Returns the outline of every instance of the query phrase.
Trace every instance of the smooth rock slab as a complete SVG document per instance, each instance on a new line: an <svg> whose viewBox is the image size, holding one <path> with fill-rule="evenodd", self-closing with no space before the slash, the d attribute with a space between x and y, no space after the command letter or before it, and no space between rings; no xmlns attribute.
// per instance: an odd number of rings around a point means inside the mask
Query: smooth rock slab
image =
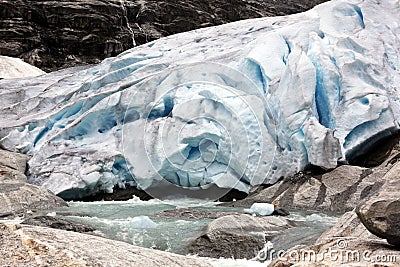
<svg viewBox="0 0 400 267"><path fill-rule="evenodd" d="M72 232L34 226L10 225L0 224L0 234L1 238L0 247L0 266L64 266L130 266L134 267L153 266L212 266L201 260L160 251L138 247L125 243L93 236Z"/></svg>
<svg viewBox="0 0 400 267"><path fill-rule="evenodd" d="M163 218L168 218L189 219L216 219L224 216L231 215L240 215L240 213L228 211L210 210L195 209L183 208L178 208L180 209L166 210L162 211L156 214L156 217Z"/></svg>
<svg viewBox="0 0 400 267"><path fill-rule="evenodd" d="M400 162L397 162L383 178L385 183L379 193L370 197L368 200L358 206L356 210L358 216L366 228L372 233L379 237L387 239L388 243L400 247L400 168Z"/></svg>
<svg viewBox="0 0 400 267"><path fill-rule="evenodd" d="M0 166L5 166L20 172L23 173L25 172L27 164L27 162L29 159L28 155L8 151L0 149Z"/></svg>
<svg viewBox="0 0 400 267"><path fill-rule="evenodd" d="M47 210L52 209L56 207L67 206L66 202L60 198L56 196L48 190L43 187L27 184L29 183L10 182L6 183L0 183L0 217L14 215L20 215L24 213L29 210L33 211L42 210Z"/></svg>
<svg viewBox="0 0 400 267"><path fill-rule="evenodd" d="M56 196L48 190L43 187L32 185L27 183L27 177L24 175L29 157L25 155L0 149L0 217L19 216L29 211L46 210L67 205L62 199Z"/></svg>
<svg viewBox="0 0 400 267"><path fill-rule="evenodd" d="M71 219L55 216L34 216L36 217L29 218L23 221L22 224L37 226L46 227L57 229L82 233L95 231L95 228L88 225L77 222Z"/></svg>
<svg viewBox="0 0 400 267"><path fill-rule="evenodd" d="M266 241L277 235L284 230L294 226L293 223L281 217L270 216L266 217L259 217L243 214L241 215L230 215L219 218L210 223L204 230L203 234L195 240L188 248L189 252L200 256L219 258L245 258L250 259L256 257L258 252L263 248Z"/></svg>

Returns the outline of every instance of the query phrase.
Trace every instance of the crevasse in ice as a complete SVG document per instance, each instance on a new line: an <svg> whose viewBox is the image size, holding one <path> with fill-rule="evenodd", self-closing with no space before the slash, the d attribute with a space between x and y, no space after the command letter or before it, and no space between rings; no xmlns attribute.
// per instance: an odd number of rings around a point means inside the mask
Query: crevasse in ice
<svg viewBox="0 0 400 267"><path fill-rule="evenodd" d="M234 188L247 192L254 186L264 183L271 183L303 169L311 164L325 168L334 168L338 161L346 161L366 151L375 142L398 131L400 68L400 9L398 1L349 1L326 2L307 12L284 17L253 19L170 36L127 51L96 66L68 69L34 78L14 80L8 79L0 81L0 144L4 148L29 154L29 180L33 183L43 185L63 197L76 198L102 191L111 192L115 186L123 187L129 184L142 189L175 185L187 188L207 188L213 184L220 188Z"/></svg>

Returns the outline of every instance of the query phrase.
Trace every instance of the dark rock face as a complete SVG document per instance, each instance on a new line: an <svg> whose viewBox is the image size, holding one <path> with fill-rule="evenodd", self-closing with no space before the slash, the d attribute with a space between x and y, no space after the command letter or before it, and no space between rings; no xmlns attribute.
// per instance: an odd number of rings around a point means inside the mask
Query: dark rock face
<svg viewBox="0 0 400 267"><path fill-rule="evenodd" d="M187 250L192 254L208 257L218 258L222 257L227 258L237 258L235 259L245 258L250 259L256 257L258 253L264 246L266 240L270 240L284 230L294 226L293 223L282 217L269 216L265 217L257 217L243 214L241 215L230 215L219 218L213 221L207 226L202 235L193 241Z"/></svg>
<svg viewBox="0 0 400 267"><path fill-rule="evenodd" d="M273 0L259 1L246 0L212 1L208 0L160 1L151 0L135 1L129 0L51 1L5 0L0 2L0 54L22 58L29 63L47 71L78 65L97 63L104 58L116 55L134 46L146 43L161 37L202 27L212 26L239 20L264 16L285 15L304 11L327 0L309 0L305 1L293 0L277 1ZM132 38L132 31L134 36L134 42Z"/></svg>
<svg viewBox="0 0 400 267"><path fill-rule="evenodd" d="M148 194L144 191L138 189L134 187L127 185L126 184L125 188L120 188L116 185L113 189L113 193L105 193L105 192L97 194L93 196L84 197L78 200L82 201L86 201L88 202L95 201L123 201L131 199L135 196L140 198L141 200L146 201L152 199L153 197ZM63 199L68 200L75 200L73 199L69 199L71 198L61 196Z"/></svg>
<svg viewBox="0 0 400 267"><path fill-rule="evenodd" d="M36 216L34 217L33 217L23 221L22 224L23 224L46 227L58 229L62 230L71 231L82 233L91 232L95 231L95 228L92 227L69 219L59 217L47 216Z"/></svg>
<svg viewBox="0 0 400 267"><path fill-rule="evenodd" d="M385 182L378 194L371 197L366 201L358 206L356 210L358 216L366 228L375 235L381 238L387 239L388 243L400 247L400 162L397 162L383 178Z"/></svg>

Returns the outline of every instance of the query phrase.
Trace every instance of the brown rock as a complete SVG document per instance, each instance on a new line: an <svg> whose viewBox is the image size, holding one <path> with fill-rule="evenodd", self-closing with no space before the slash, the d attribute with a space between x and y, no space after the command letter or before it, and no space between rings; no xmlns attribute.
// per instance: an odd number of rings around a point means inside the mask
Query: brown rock
<svg viewBox="0 0 400 267"><path fill-rule="evenodd" d="M0 149L0 166L2 166L10 168L23 174L26 170L27 162L29 158L27 155L21 154Z"/></svg>
<svg viewBox="0 0 400 267"><path fill-rule="evenodd" d="M82 233L91 232L95 231L95 228L91 226L84 224L78 222L71 219L61 217L57 216L35 216L30 218L23 221L22 224L24 224L36 226L47 227L57 229Z"/></svg>

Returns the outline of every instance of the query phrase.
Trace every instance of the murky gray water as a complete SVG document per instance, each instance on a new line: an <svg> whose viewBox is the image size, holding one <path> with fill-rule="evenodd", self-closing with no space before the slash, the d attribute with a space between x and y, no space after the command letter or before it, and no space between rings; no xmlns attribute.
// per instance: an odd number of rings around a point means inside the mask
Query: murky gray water
<svg viewBox="0 0 400 267"><path fill-rule="evenodd" d="M186 254L185 248L190 242L201 234L202 230L213 219L206 219L186 218L182 219L166 218L157 217L156 214L162 211L171 210L178 208L203 209L210 211L232 211L244 213L243 209L239 208L232 208L216 206L217 203L199 203L194 200L178 200L167 203L156 200L146 201L141 201L137 198L129 201L79 202L69 202L69 208L61 210L58 213L70 218L93 225L99 230L97 233L105 237L133 244L139 246L182 254ZM337 221L336 217L323 214L316 214L312 212L298 212L292 211L288 218L296 223L297 227L285 231L281 236L273 240L275 249L287 249L297 244L310 244L314 242L318 236L331 226Z"/></svg>

